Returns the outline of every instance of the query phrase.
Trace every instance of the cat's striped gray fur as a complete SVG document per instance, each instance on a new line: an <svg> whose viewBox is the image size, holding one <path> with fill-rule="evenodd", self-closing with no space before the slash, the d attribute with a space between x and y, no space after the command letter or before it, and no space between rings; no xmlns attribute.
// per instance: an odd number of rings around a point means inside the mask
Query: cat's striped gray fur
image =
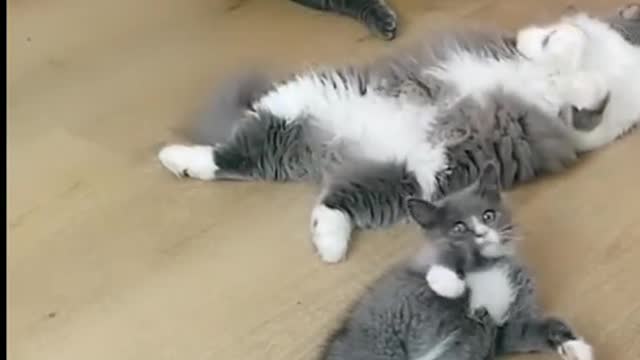
<svg viewBox="0 0 640 360"><path fill-rule="evenodd" d="M591 348L564 320L546 316L537 303L535 285L529 272L516 255L514 242L517 237L508 209L503 205L497 184L497 172L492 164L483 169L477 182L447 196L434 204L418 199L410 199L408 208L411 215L424 229L431 246L406 263L397 266L385 274L368 289L352 307L322 349L319 360L490 360L497 356L520 353L556 351L568 360L593 360ZM448 274L464 284L456 294L448 293L452 280L447 278ZM438 276L445 277L440 284Z"/></svg>
<svg viewBox="0 0 640 360"><path fill-rule="evenodd" d="M395 13L385 0L290 0L313 9L331 12L347 16L359 21L366 25L373 33L387 40L391 40L395 38L397 29L397 17Z"/></svg>
<svg viewBox="0 0 640 360"><path fill-rule="evenodd" d="M596 18L578 12L546 27L528 26L513 36L481 32L450 33L439 41L427 41L365 66L319 69L294 75L280 82L249 75L223 90L225 94L215 97L215 107L196 128L197 146L169 145L159 153L160 161L176 175L206 180L255 179L282 181L313 179L323 184L321 194L311 214L312 241L324 261L335 262L344 259L352 230L390 225L404 217L404 199L409 195L432 199L469 184L487 160L495 160L499 165L501 182L505 188L563 169L574 162L581 152L592 150L610 143L640 121L640 52L636 6L627 6L612 18Z"/></svg>

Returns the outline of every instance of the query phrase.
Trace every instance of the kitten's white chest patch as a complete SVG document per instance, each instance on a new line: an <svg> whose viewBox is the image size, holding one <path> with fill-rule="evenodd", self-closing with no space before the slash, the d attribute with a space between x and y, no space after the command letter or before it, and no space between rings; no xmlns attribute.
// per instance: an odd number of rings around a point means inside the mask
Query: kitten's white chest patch
<svg viewBox="0 0 640 360"><path fill-rule="evenodd" d="M503 324L507 319L509 309L514 300L516 295L516 291L509 277L509 270L507 266L495 266L482 271L474 272L468 274L466 280L471 291L470 302L471 309L475 309L484 306L497 324Z"/></svg>

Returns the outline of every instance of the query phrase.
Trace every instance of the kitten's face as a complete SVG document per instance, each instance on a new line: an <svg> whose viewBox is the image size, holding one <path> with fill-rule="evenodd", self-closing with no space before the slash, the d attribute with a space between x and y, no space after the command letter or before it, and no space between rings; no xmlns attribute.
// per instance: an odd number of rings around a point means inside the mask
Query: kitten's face
<svg viewBox="0 0 640 360"><path fill-rule="evenodd" d="M494 258L512 254L514 249L514 231L509 210L502 204L496 167L492 164L485 169L477 182L470 186L448 196L436 203L430 203L422 200L412 199L408 201L409 212L412 217L425 231L431 240L452 242L470 249L486 258Z"/></svg>

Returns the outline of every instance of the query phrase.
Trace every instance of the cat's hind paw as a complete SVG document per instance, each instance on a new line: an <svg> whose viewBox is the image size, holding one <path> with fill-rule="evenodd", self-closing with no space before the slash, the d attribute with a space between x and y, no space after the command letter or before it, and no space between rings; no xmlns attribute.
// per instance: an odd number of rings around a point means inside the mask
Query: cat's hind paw
<svg viewBox="0 0 640 360"><path fill-rule="evenodd" d="M558 352L564 360L593 360L594 358L592 347L582 339L577 339L573 340L567 341L559 345Z"/></svg>
<svg viewBox="0 0 640 360"><path fill-rule="evenodd" d="M170 172L179 177L188 177L203 180L214 180L217 169L214 159L214 148L211 146L206 146L200 145L196 146L176 145L170 145L161 149L158 155L160 161Z"/></svg>
<svg viewBox="0 0 640 360"><path fill-rule="evenodd" d="M453 299L460 297L464 294L466 287L465 281L458 276L453 270L440 265L432 265L429 269L426 275L426 280L433 291L437 294L443 297Z"/></svg>
<svg viewBox="0 0 640 360"><path fill-rule="evenodd" d="M329 263L336 263L345 259L347 252L352 229L351 221L347 214L339 210L330 208L322 204L315 207L312 213L311 226L311 232L312 242L317 252L323 261Z"/></svg>

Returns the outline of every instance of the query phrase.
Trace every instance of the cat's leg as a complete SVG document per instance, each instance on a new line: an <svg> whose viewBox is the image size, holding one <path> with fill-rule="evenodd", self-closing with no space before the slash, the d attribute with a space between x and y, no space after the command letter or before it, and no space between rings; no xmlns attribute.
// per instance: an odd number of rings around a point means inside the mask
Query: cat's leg
<svg viewBox="0 0 640 360"><path fill-rule="evenodd" d="M568 324L561 320L553 318L542 319L520 320L508 322L499 328L496 343L496 351L498 355L521 353L556 351L566 360L593 360L593 352L591 346L582 339L578 337Z"/></svg>
<svg viewBox="0 0 640 360"><path fill-rule="evenodd" d="M314 176L315 167L313 154L307 142L305 121L286 121L267 113L259 113L254 116L244 119L233 135L227 142L213 146L207 145L170 145L163 148L158 155L161 162L166 168L178 177L186 177L203 180L251 180L259 179L277 181L298 180Z"/></svg>
<svg viewBox="0 0 640 360"><path fill-rule="evenodd" d="M431 353L422 358L418 358L418 360L493 360L495 357L495 339L497 327L489 313L485 308L478 308L470 315L464 325L459 328L455 341L444 351L437 355Z"/></svg>
<svg viewBox="0 0 640 360"><path fill-rule="evenodd" d="M397 17L395 13L385 0L291 0L295 2L311 8L338 13L349 16L364 23L372 31L384 39L391 40L395 38L397 26Z"/></svg>
<svg viewBox="0 0 640 360"><path fill-rule="evenodd" d="M311 234L313 245L324 262L334 263L343 260L346 256L352 231L356 229L366 229L382 227L392 225L405 217L405 199L411 196L419 195L419 188L414 178L406 172L404 165L391 163L380 164L364 161L359 161L342 168L330 176L327 180L318 202L313 209L311 219Z"/></svg>

